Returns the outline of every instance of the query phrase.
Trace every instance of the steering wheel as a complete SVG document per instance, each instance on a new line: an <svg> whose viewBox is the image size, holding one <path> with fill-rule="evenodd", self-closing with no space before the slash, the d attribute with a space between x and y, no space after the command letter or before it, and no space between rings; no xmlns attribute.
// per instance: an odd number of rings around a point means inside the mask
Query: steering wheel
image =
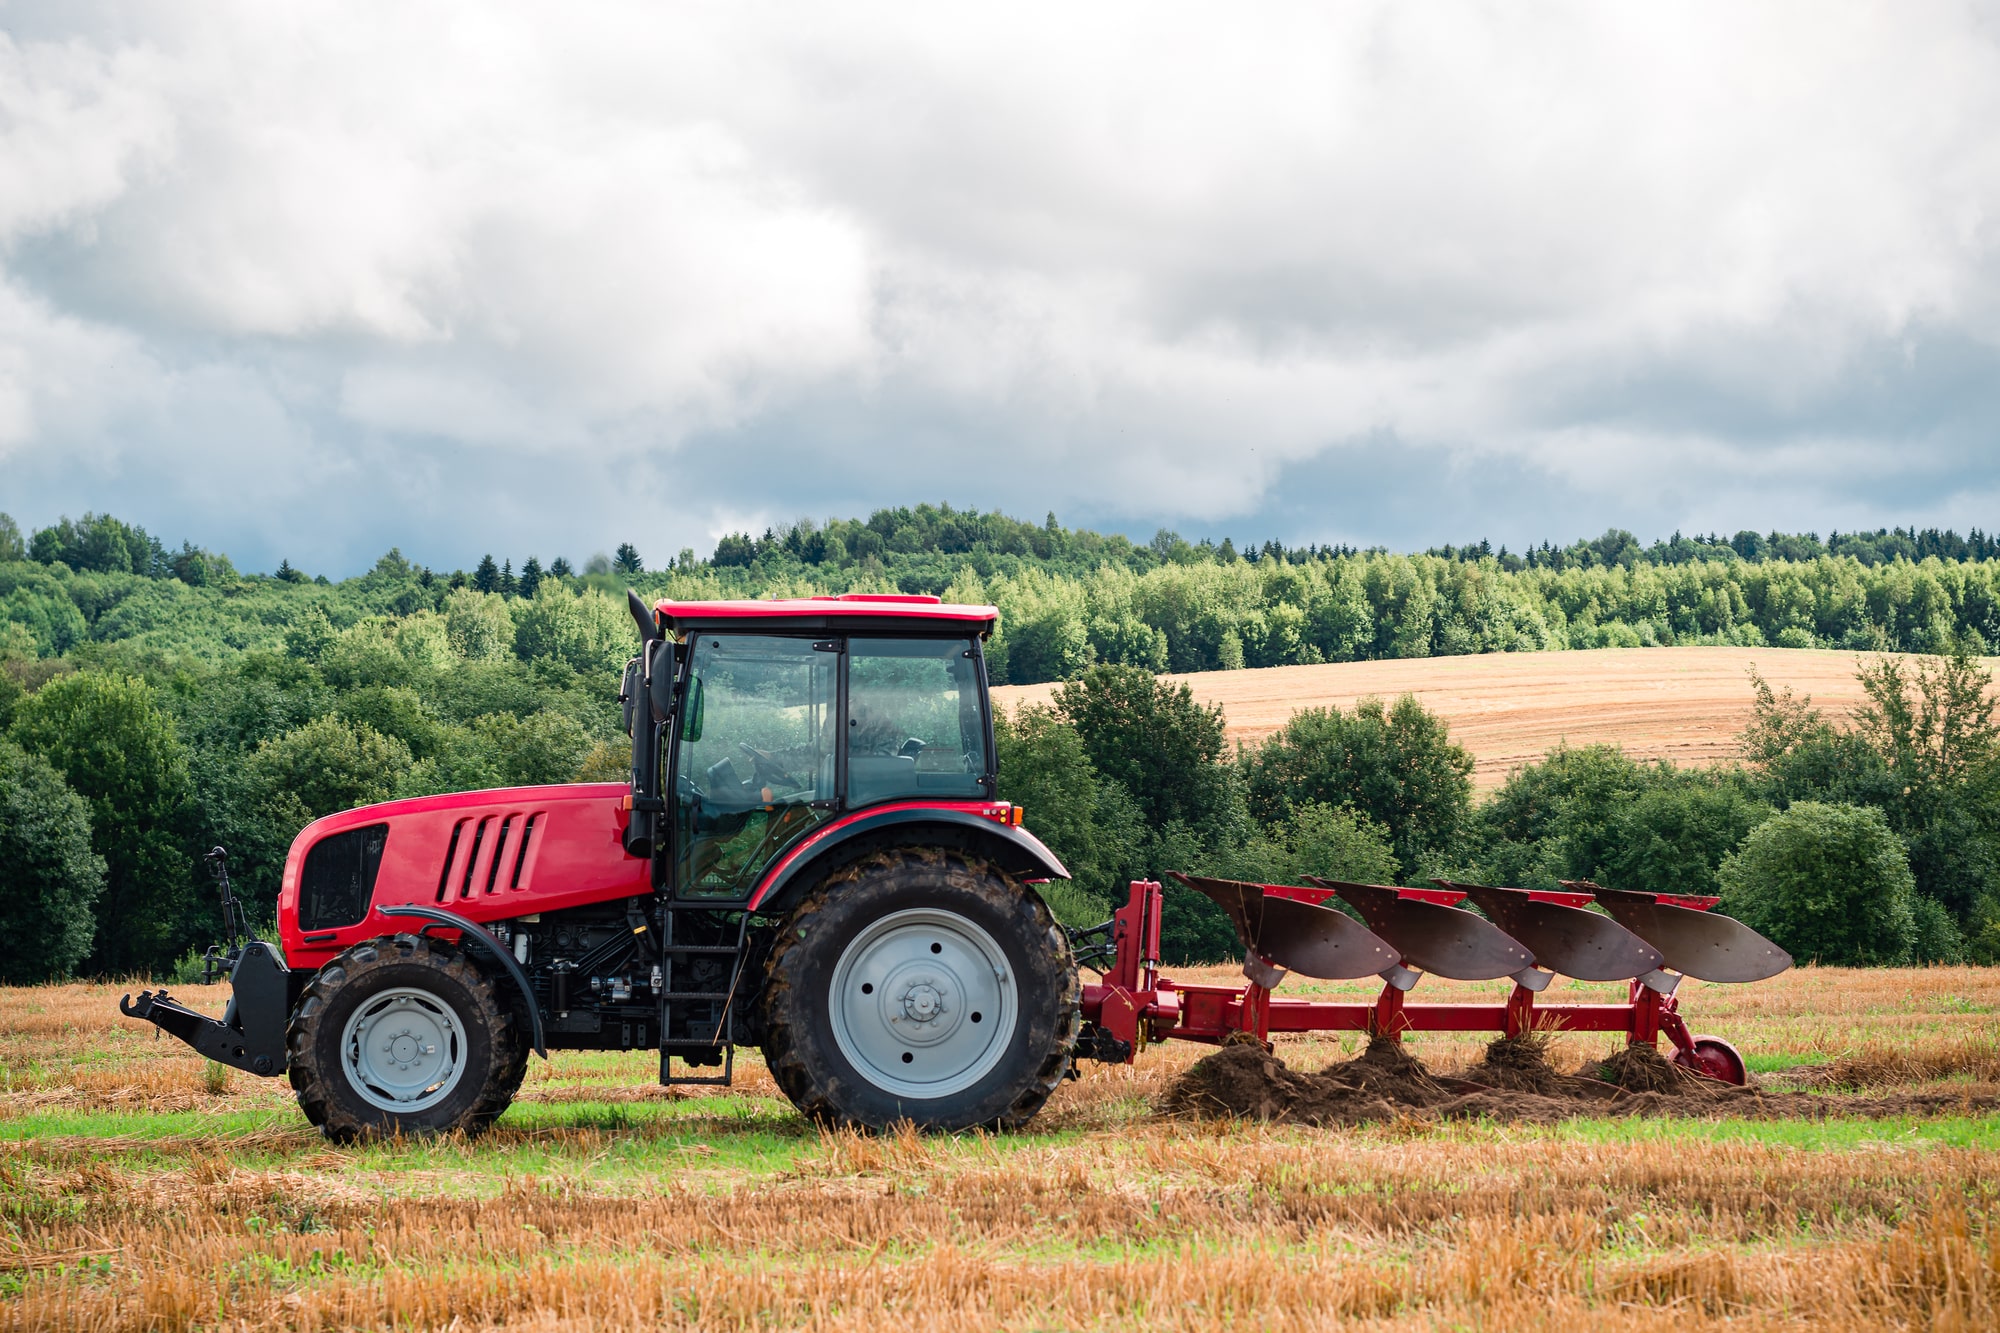
<svg viewBox="0 0 2000 1333"><path fill-rule="evenodd" d="M791 782L791 777L772 753L758 749L746 742L738 741L738 748L750 759L754 781L763 786L777 787Z"/></svg>

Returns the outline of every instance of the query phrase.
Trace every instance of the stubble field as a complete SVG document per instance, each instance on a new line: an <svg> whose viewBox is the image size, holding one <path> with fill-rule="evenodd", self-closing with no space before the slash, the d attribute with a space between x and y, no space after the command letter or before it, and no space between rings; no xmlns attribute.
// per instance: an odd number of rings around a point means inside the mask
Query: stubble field
<svg viewBox="0 0 2000 1333"><path fill-rule="evenodd" d="M1230 742L1254 742L1282 727L1296 709L1331 705L1347 708L1365 695L1392 698L1409 691L1450 724L1452 737L1475 755L1474 785L1484 792L1498 786L1512 768L1539 758L1557 744L1615 743L1640 759L1663 759L1681 766L1711 765L1736 759L1739 734L1752 715L1752 668L1776 687L1790 686L1837 717L1862 700L1858 665L1883 655L1838 651L1688 647L1529 653L1361 662L1200 673L1182 676L1199 702L1223 704ZM1048 701L1055 685L997 687L994 698L1009 708Z"/></svg>
<svg viewBox="0 0 2000 1333"><path fill-rule="evenodd" d="M1548 1125L1410 1115L1351 1129L1163 1118L1154 1105L1206 1048L1158 1045L1130 1069L1089 1066L1024 1134L872 1138L819 1132L796 1117L752 1055L733 1090L659 1090L650 1057L565 1054L533 1063L522 1098L487 1138L330 1147L302 1123L282 1084L210 1070L190 1052L115 1014L116 988L92 984L0 991L0 1325L24 1329L361 1328L1330 1328L1989 1328L2000 1324L2000 1265L1991 1234L2000 1184L2000 970L1854 971L1806 968L1754 987L1684 986L1695 1027L1734 1038L1768 1088L1810 1090L1810 1111L1776 1119L1712 1110L1684 1116L1594 1114ZM1280 1039L1284 1062L1308 1071L1355 1054L1357 1039ZM1410 1045L1435 1070L1462 1067L1480 1054L1476 1040L1426 1035ZM1609 1053L1608 1037L1557 1037L1552 1059L1570 1067ZM215 1012L224 990L195 988L185 998ZM1366 995L1361 983L1285 988ZM1580 999L1615 990L1557 981ZM1425 991L1500 992L1428 980Z"/></svg>

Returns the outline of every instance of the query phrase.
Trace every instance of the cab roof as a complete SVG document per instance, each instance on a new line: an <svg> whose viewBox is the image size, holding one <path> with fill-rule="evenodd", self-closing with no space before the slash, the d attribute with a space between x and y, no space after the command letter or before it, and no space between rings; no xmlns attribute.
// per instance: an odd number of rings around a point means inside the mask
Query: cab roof
<svg viewBox="0 0 2000 1333"><path fill-rule="evenodd" d="M997 623L998 610L990 605L947 604L935 596L849 593L831 597L751 600L685 601L661 600L654 605L658 622L667 630L726 626L740 631L798 629L927 634L954 633L989 635Z"/></svg>

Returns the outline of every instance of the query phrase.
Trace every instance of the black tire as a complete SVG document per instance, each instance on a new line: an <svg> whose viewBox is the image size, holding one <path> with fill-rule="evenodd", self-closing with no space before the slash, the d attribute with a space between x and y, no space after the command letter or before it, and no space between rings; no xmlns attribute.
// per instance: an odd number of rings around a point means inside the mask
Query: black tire
<svg viewBox="0 0 2000 1333"><path fill-rule="evenodd" d="M380 1135L482 1131L508 1107L523 1078L528 1053L516 1016L488 980L456 949L425 937L401 934L355 945L322 968L309 983L286 1028L290 1080L305 1116L330 1139L341 1143ZM419 1019L451 1034L448 1063L459 1072L443 1093L412 1099L408 1110L383 1104L391 1095L364 1087L350 1052L342 1050L352 1023L358 1036L371 1021L388 1022L387 1005L408 1003ZM378 1021L367 1010L377 1000Z"/></svg>
<svg viewBox="0 0 2000 1333"><path fill-rule="evenodd" d="M982 861L951 853L908 849L871 856L819 886L786 920L766 965L761 1018L764 1056L776 1082L798 1109L820 1123L878 1129L905 1120L927 1129L1018 1128L1032 1118L1061 1083L1081 1024L1081 986L1066 936L1036 894ZM925 929L895 926L913 914L934 919L951 937L953 921L964 923L963 934L998 949L1012 978L1010 1032L997 1023L961 1074L969 1083L932 1097L890 1085L867 1072L867 1056L850 1060L835 1033L835 985L845 954L868 960L869 940L884 931ZM863 1013L871 1006L886 1011L894 984L886 981L881 999L846 1002ZM956 983L948 973L932 996L948 1011ZM955 1022L982 1020L966 999ZM853 969L843 982L860 988Z"/></svg>

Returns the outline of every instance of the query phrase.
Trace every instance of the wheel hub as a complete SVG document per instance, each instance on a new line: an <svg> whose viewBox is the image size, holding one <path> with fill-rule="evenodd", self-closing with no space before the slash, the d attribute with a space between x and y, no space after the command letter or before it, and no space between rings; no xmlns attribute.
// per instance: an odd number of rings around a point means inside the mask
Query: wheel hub
<svg viewBox="0 0 2000 1333"><path fill-rule="evenodd" d="M905 1016L918 1023L928 1023L937 1019L944 1010L944 997L931 981L919 981L911 985L904 993L902 1004Z"/></svg>
<svg viewBox="0 0 2000 1333"><path fill-rule="evenodd" d="M358 1096L379 1109L408 1113L424 1110L448 1098L465 1073L466 1055L462 1025L450 1005L433 993L413 986L386 990L362 1002L345 1025L341 1046L343 1071Z"/></svg>
<svg viewBox="0 0 2000 1333"><path fill-rule="evenodd" d="M888 915L861 932L843 952L835 967L828 1000L836 1046L867 1082L901 1097L926 1098L952 1095L974 1085L1001 1060L1014 1033L1018 1008L1015 981L1005 955L989 932L964 916L940 909L912 909Z"/></svg>

